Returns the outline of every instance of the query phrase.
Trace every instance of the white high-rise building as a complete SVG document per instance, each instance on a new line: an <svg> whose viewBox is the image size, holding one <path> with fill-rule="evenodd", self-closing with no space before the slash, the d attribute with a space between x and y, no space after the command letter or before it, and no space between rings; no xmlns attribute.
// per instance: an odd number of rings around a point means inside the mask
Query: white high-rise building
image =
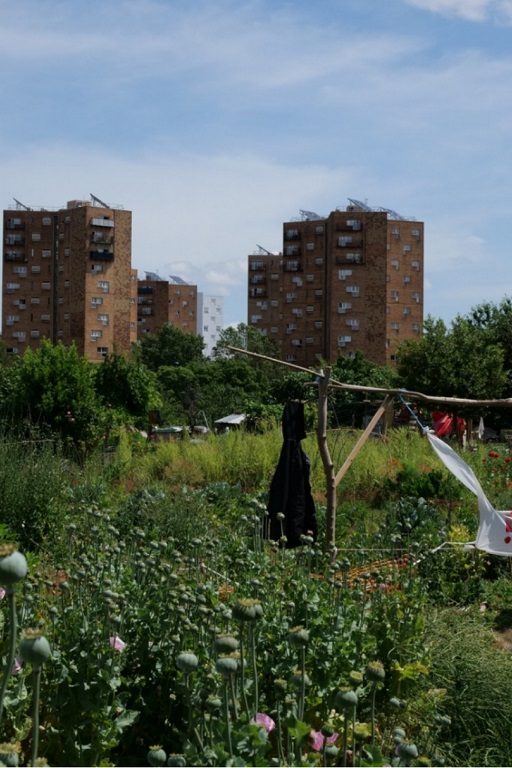
<svg viewBox="0 0 512 768"><path fill-rule="evenodd" d="M223 321L224 301L223 297L205 295L201 292L197 292L197 334L203 337L204 345L203 354L209 358L212 354L213 350L219 339L219 335L223 328Z"/></svg>

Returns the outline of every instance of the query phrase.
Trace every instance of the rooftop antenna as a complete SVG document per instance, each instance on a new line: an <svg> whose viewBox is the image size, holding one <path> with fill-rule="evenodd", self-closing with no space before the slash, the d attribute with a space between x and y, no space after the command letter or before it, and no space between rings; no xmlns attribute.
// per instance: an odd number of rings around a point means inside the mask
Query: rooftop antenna
<svg viewBox="0 0 512 768"><path fill-rule="evenodd" d="M90 196L94 204L95 203L104 208L110 208L110 206L105 203L100 199L95 196L91 193L90 192Z"/></svg>
<svg viewBox="0 0 512 768"><path fill-rule="evenodd" d="M29 211L31 210L31 208L25 205L15 198L13 198L13 199L16 204L17 209L23 209Z"/></svg>

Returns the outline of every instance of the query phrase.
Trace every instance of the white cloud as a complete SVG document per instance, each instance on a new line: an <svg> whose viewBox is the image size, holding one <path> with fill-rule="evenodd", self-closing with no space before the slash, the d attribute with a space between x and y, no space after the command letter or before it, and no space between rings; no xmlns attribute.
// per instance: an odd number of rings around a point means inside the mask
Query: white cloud
<svg viewBox="0 0 512 768"><path fill-rule="evenodd" d="M271 250L281 249L282 222L293 217L313 199L325 199L330 207L342 190L352 188L355 182L348 170L305 164L301 167L286 166L257 155L178 155L162 147L129 159L90 147L68 145L33 147L30 151L10 152L6 158L0 183L0 197L5 208L13 203L13 195L31 207L63 207L71 199L89 199L90 191L113 206L118 204L133 211L133 245L132 264L141 272L154 271L164 278L173 273L198 285L198 289L208 294L225 296L225 322L238 322L246 320L247 258L259 241Z"/></svg>
<svg viewBox="0 0 512 768"><path fill-rule="evenodd" d="M512 5L510 0L405 0L408 4L434 13L438 13L445 16L455 16L469 21L478 22L482 22L491 19L506 21L512 21Z"/></svg>

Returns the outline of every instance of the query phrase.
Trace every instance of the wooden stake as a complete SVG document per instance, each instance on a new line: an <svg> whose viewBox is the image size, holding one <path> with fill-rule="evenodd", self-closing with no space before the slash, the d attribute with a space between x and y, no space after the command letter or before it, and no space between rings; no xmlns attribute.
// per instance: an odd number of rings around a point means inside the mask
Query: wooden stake
<svg viewBox="0 0 512 768"><path fill-rule="evenodd" d="M380 419L384 414L389 403L393 399L389 396L386 396L384 400L370 421L336 475L335 480L335 485L338 486L338 485L350 467L364 445Z"/></svg>

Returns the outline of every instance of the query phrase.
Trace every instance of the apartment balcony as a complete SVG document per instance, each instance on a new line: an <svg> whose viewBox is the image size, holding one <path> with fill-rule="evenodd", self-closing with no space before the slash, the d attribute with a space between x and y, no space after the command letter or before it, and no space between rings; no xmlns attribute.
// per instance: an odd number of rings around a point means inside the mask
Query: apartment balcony
<svg viewBox="0 0 512 768"><path fill-rule="evenodd" d="M21 220L15 219L9 219L5 224L5 229L12 230L20 230L25 229L25 222Z"/></svg>
<svg viewBox="0 0 512 768"><path fill-rule="evenodd" d="M4 241L6 245L17 246L23 246L25 243L25 239L22 235L12 234L6 234Z"/></svg>
<svg viewBox="0 0 512 768"><path fill-rule="evenodd" d="M113 238L111 234L107 232L102 232L100 233L93 233L90 239L91 243L96 244L106 244L111 245L113 242Z"/></svg>
<svg viewBox="0 0 512 768"><path fill-rule="evenodd" d="M266 270L266 264L260 261L249 262L249 270L252 271L258 271L262 272Z"/></svg>
<svg viewBox="0 0 512 768"><path fill-rule="evenodd" d="M113 261L114 257L113 251L108 250L98 250L90 251L90 259L96 261Z"/></svg>
<svg viewBox="0 0 512 768"><path fill-rule="evenodd" d="M90 220L90 225L97 227L103 227L114 228L114 221L109 218L94 218Z"/></svg>
<svg viewBox="0 0 512 768"><path fill-rule="evenodd" d="M153 294L153 287L151 286L142 286L138 285L138 291L137 291L139 295L144 295Z"/></svg>
<svg viewBox="0 0 512 768"><path fill-rule="evenodd" d="M14 251L4 251L4 260L8 262L17 262L26 263L28 260L24 252Z"/></svg>

